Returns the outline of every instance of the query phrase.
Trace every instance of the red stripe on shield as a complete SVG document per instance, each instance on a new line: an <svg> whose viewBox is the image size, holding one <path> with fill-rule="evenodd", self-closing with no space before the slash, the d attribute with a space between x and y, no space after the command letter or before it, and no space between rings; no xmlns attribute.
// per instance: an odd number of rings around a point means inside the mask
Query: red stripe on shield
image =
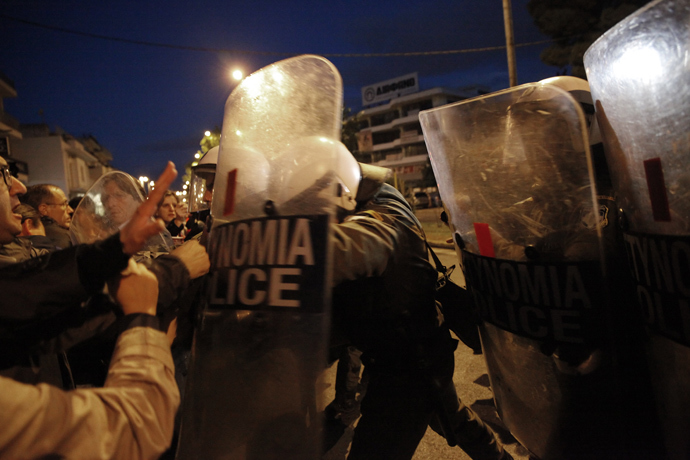
<svg viewBox="0 0 690 460"><path fill-rule="evenodd" d="M474 228L479 248L480 254L483 256L491 257L495 257L495 254L492 240L490 232L489 225L485 223L474 223Z"/></svg>
<svg viewBox="0 0 690 460"><path fill-rule="evenodd" d="M236 185L237 173L237 169L228 172L227 184L225 197L224 210L223 215L226 216L232 215L234 211L235 201Z"/></svg>
<svg viewBox="0 0 690 460"><path fill-rule="evenodd" d="M660 157L643 161L644 166L653 215L654 221L670 222L671 218L663 172Z"/></svg>

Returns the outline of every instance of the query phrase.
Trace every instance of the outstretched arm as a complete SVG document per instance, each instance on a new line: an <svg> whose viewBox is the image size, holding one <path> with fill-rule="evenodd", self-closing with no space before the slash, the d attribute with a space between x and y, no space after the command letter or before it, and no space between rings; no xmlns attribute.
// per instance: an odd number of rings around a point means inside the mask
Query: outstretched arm
<svg viewBox="0 0 690 460"><path fill-rule="evenodd" d="M163 222L152 220L157 203L177 174L173 163L168 163L147 201L141 204L133 217L124 227L121 232L107 239L91 245L80 245L0 269L0 325L0 347L5 355L12 356L37 346L43 341L52 339L66 329L79 326L88 318L88 313L81 306L92 295L102 290L106 280L116 275L127 266L130 255L138 251L150 236L157 233L162 228Z"/></svg>
<svg viewBox="0 0 690 460"><path fill-rule="evenodd" d="M116 459L156 459L169 445L172 437L175 413L179 404L179 393L174 378L174 366L165 334L156 329L155 309L158 287L155 276L141 265L130 263L127 273L120 281L116 296L124 312L132 318L128 329L119 337L104 388L75 390L66 392L45 384L35 386L23 384L0 377L0 426L0 459L39 458L53 456L69 458Z"/></svg>

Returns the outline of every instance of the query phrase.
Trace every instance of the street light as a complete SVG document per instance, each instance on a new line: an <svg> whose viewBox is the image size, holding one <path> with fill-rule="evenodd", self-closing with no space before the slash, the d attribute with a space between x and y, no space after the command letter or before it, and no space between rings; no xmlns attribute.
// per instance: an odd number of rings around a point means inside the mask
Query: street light
<svg viewBox="0 0 690 460"><path fill-rule="evenodd" d="M232 78L236 81L238 81L242 80L243 76L243 72L241 70L237 69L234 69L231 74Z"/></svg>
<svg viewBox="0 0 690 460"><path fill-rule="evenodd" d="M145 176L140 176L138 179L143 189L144 188L145 190L145 185L149 180L149 178Z"/></svg>

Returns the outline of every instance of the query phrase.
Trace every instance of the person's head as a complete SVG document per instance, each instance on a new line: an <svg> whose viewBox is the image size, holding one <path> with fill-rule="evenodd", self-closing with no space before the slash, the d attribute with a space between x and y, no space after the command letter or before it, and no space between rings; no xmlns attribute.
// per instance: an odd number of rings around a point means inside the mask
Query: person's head
<svg viewBox="0 0 690 460"><path fill-rule="evenodd" d="M69 200L69 206L74 210L76 210L80 203L83 198L83 195L78 195Z"/></svg>
<svg viewBox="0 0 690 460"><path fill-rule="evenodd" d="M22 230L19 236L25 236L40 235L45 236L45 228L41 220L41 216L36 209L27 204L19 204L14 211L22 216L21 222L22 224Z"/></svg>
<svg viewBox="0 0 690 460"><path fill-rule="evenodd" d="M42 217L47 217L53 220L59 226L68 230L71 223L71 216L74 210L69 206L69 202L63 191L57 186L50 184L37 184L29 187L26 194L22 197L22 201L37 210Z"/></svg>
<svg viewBox="0 0 690 460"><path fill-rule="evenodd" d="M0 156L0 170L2 174L2 181L0 181L0 244L6 244L12 242L15 237L22 232L21 215L17 214L13 211L20 204L18 196L26 192L26 187L17 179L11 176L8 165L5 159Z"/></svg>
<svg viewBox="0 0 690 460"><path fill-rule="evenodd" d="M140 194L134 181L127 174L115 172L108 175L103 181L103 192L101 200L105 209L106 216L112 225L119 226L127 222L133 215L139 205L143 200L143 195Z"/></svg>
<svg viewBox="0 0 690 460"><path fill-rule="evenodd" d="M189 215L188 205L185 203L178 200L178 204L176 208L176 218L178 221L185 222L187 219Z"/></svg>
<svg viewBox="0 0 690 460"><path fill-rule="evenodd" d="M156 217L160 218L164 221L166 225L172 221L177 217L176 213L179 202L178 198L174 193L170 191L166 191L163 200L158 204L158 208L156 213Z"/></svg>

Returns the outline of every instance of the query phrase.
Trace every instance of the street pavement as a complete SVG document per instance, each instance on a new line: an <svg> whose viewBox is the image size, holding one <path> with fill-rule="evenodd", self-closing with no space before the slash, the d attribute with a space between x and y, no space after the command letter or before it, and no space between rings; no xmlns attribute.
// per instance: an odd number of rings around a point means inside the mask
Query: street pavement
<svg viewBox="0 0 690 460"><path fill-rule="evenodd" d="M460 343L455 353L455 367L454 380L458 394L463 402L474 410L497 434L500 441L516 460L526 460L530 458L529 453L507 430L496 413L485 362L482 355L475 355L472 350ZM442 263L446 266L457 265L457 257L450 245L445 244L445 240L450 237L450 233L438 217L442 208L419 210L417 214L424 226L427 237ZM449 447L444 439L429 427L412 460L471 460L459 447ZM323 456L323 460L342 460L346 458L353 432L354 424L347 429L338 443ZM334 381L336 364L326 371L324 382L326 387L325 404L334 398ZM465 286L461 270L456 269L451 277L456 283Z"/></svg>

